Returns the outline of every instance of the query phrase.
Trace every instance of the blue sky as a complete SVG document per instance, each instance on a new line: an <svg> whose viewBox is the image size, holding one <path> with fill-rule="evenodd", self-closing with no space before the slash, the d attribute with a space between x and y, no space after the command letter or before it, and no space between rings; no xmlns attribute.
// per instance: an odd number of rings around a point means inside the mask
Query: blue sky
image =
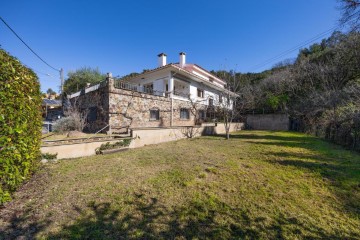
<svg viewBox="0 0 360 240"><path fill-rule="evenodd" d="M179 0L175 1L155 0L94 1L76 0L41 0L17 0L7 1L3 0L0 6L0 15L23 39L28 45L51 65L65 70L65 78L68 71L73 71L85 66L96 67L103 72L112 72L114 76L155 68L157 64L157 54L164 52L168 55L168 62L178 62L178 53L182 51L187 52L187 62L195 63L209 70L234 69L240 72L258 72L269 68L281 60L295 57L299 51L293 52L264 66L254 69L255 66L335 26L340 15L337 9L338 4L336 0L259 0L255 1L233 0L216 1L212 0ZM40 61L0 22L0 41L1 47L38 72L43 92L50 87L58 91L60 83L59 74Z"/></svg>

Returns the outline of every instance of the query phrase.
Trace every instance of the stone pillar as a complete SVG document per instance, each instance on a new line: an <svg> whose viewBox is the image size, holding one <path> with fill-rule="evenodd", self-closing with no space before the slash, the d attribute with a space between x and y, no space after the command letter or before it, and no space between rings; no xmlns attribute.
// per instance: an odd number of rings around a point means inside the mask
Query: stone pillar
<svg viewBox="0 0 360 240"><path fill-rule="evenodd" d="M108 86L109 92L111 92L114 88L114 80L112 76L112 74L110 71L108 74L107 72L107 76L106 78Z"/></svg>

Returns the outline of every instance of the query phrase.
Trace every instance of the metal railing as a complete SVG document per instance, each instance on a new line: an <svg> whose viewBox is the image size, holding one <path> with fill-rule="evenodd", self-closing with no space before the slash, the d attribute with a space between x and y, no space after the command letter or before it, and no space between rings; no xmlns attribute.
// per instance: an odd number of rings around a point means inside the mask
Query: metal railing
<svg viewBox="0 0 360 240"><path fill-rule="evenodd" d="M114 87L116 88L128 90L137 92L144 93L152 95L161 96L167 96L164 91L162 91L154 90L153 88L149 87L135 85L130 83L119 80L115 80L114 83Z"/></svg>
<svg viewBox="0 0 360 240"><path fill-rule="evenodd" d="M144 93L152 95L168 97L170 96L169 92L160 91L158 90L154 90L153 88L144 86L140 86L123 81L119 80L115 80L114 83L114 87L119 89L123 89L137 92ZM185 98L189 98L190 93L186 93L177 91L173 91L173 95L178 96Z"/></svg>
<svg viewBox="0 0 360 240"><path fill-rule="evenodd" d="M116 88L129 90L134 91L138 91L138 87L139 86L135 85L119 80L114 80L114 87Z"/></svg>
<svg viewBox="0 0 360 240"><path fill-rule="evenodd" d="M185 93L176 91L173 91L173 93L175 96L179 96L185 98L189 98L190 94Z"/></svg>

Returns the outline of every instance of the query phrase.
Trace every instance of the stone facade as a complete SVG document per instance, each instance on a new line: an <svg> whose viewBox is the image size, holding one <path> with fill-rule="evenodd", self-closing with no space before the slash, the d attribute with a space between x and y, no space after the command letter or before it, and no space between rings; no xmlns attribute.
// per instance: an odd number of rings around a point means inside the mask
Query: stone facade
<svg viewBox="0 0 360 240"><path fill-rule="evenodd" d="M165 96L158 96L114 87L114 80L109 78L90 91L84 90L70 100L83 110L89 112L87 131L94 132L101 130L103 128L102 132L110 131L123 131L129 128L150 127L190 126L195 126L195 112L193 106L190 101L186 100L173 99ZM150 110L159 110L159 119L150 119ZM181 118L181 109L187 109L189 118ZM204 110L206 105L196 105L196 110ZM106 127L108 125L111 127Z"/></svg>
<svg viewBox="0 0 360 240"><path fill-rule="evenodd" d="M109 116L108 112L109 106L109 101L108 80L102 82L99 86L95 91L85 92L85 90L80 91L79 95L71 99L70 98L71 105L77 108L88 115L87 120L88 123L84 131L89 132L95 132L105 127L109 124Z"/></svg>

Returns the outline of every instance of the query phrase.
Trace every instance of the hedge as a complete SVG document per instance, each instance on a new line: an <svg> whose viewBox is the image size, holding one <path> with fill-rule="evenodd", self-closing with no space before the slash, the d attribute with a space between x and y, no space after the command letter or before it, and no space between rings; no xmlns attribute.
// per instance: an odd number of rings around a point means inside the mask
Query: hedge
<svg viewBox="0 0 360 240"><path fill-rule="evenodd" d="M38 166L40 157L40 147L42 122L41 113L41 99L40 86L37 75L30 69L24 66L15 58L11 56L1 48L0 51L0 146L0 205L11 199L11 193L15 191L18 186L31 176Z"/></svg>

